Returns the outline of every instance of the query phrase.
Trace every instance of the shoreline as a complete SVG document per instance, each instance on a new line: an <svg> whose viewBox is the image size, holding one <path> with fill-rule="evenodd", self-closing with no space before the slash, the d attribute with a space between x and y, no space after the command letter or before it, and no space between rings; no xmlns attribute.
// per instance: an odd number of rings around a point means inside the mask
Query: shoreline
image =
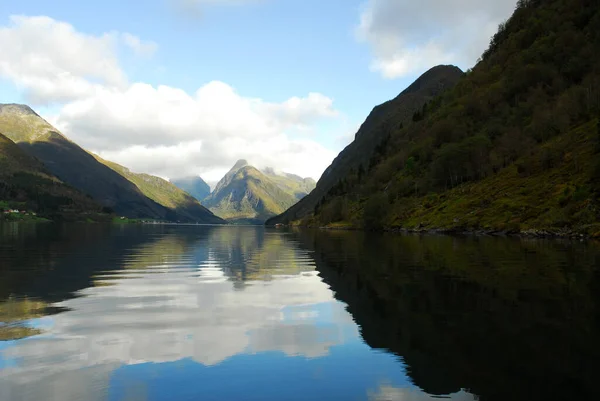
<svg viewBox="0 0 600 401"><path fill-rule="evenodd" d="M531 229L519 231L509 230L479 229L450 228L452 229L432 228L386 228L373 230L352 226L325 226L303 225L287 225L283 227L290 228L297 227L324 230L373 232L403 234L439 235L460 236L479 236L502 237L531 238L563 239L582 240L591 240L600 238L594 236L571 230L558 231L542 229Z"/></svg>

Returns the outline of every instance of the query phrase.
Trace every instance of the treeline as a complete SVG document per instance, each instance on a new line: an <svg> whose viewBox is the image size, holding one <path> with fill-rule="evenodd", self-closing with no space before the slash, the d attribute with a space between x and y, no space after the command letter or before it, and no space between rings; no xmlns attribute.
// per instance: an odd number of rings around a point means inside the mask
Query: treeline
<svg viewBox="0 0 600 401"><path fill-rule="evenodd" d="M551 1L521 0L511 18L502 24L478 64L451 90L427 104L407 122L391 121L387 126L392 127L372 155L369 163L340 180L314 209L319 221L326 224L335 221L356 219L362 212L365 226L383 224L386 217L384 210L396 202L411 203L406 199L442 193L470 182L482 180L516 164L520 175L526 176L559 166L567 155L559 149L543 146L559 136L566 134L576 126L600 117L600 24L600 8L595 0L555 0ZM580 172L588 175L590 198L598 199L600 188L593 180L600 177L600 158L595 157L593 168ZM592 145L600 150L600 126ZM370 214L378 215L379 222L370 222Z"/></svg>
<svg viewBox="0 0 600 401"><path fill-rule="evenodd" d="M63 183L35 174L19 172L7 177L1 177L0 182L0 199L11 207L22 209L35 212L41 216L56 219L73 219L78 215L83 213L98 216L102 214L108 214L113 211L108 208L102 208L88 196L79 193Z"/></svg>

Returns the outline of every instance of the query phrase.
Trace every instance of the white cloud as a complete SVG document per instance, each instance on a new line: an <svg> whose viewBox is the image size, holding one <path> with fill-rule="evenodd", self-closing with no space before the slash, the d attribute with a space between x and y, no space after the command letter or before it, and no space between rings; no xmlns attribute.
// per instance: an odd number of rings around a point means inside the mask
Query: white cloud
<svg viewBox="0 0 600 401"><path fill-rule="evenodd" d="M80 97L92 92L97 83L113 87L122 87L126 82L126 77L120 67L114 52L114 37L110 34L95 36L78 33L71 25L43 16L37 17L11 16L9 26L0 27L0 76L10 79L23 89L30 100L36 103L43 103L57 100L62 101Z"/></svg>
<svg viewBox="0 0 600 401"><path fill-rule="evenodd" d="M123 164L137 172L144 172L170 178L200 174L209 181L216 180L240 158L245 158L258 167L272 166L282 170L317 179L335 156L333 152L301 133L321 134L316 128L323 119L335 118L338 114L333 105L333 100L319 93L309 93L302 97L294 96L282 102L268 102L261 99L241 96L231 86L219 81L208 82L193 93L166 85L156 86L141 82L129 82L119 63L117 55L118 46L125 46L138 55L149 56L158 48L155 43L145 41L129 33L113 32L98 36L80 33L71 25L45 17L12 17L8 27L0 27L0 76L9 79L24 90L27 97L35 103L61 104L60 111L48 118L72 140L110 160Z"/></svg>
<svg viewBox="0 0 600 401"><path fill-rule="evenodd" d="M509 17L516 4L516 0L424 0L417 2L406 0L368 0L361 15L357 33L358 39L369 44L374 58L370 67L387 78L397 78L416 72L421 72L439 64L456 64L464 68L472 65L488 46L490 37L496 32L498 24Z"/></svg>
<svg viewBox="0 0 600 401"><path fill-rule="evenodd" d="M135 54L146 57L152 56L157 50L158 46L155 42L147 41L143 41L138 37L129 33L124 33L120 35L124 44L133 50Z"/></svg>
<svg viewBox="0 0 600 401"><path fill-rule="evenodd" d="M151 56L157 49L157 43L143 41L129 33L110 32L97 36L90 35L79 32L70 24L58 21L46 16L11 16L9 25L0 28L0 76L10 80L23 89L28 100L35 104L47 104L55 102L63 102L88 96L101 88L113 88L122 89L127 86L127 77L120 66L116 53L118 46L123 45L132 50L136 55Z"/></svg>
<svg viewBox="0 0 600 401"><path fill-rule="evenodd" d="M199 174L209 180L213 179L216 171L225 171L233 165L237 159L244 158L259 167L274 166L283 170L317 178L336 155L313 140L303 138L293 139L289 132L295 129L311 127L321 119L335 117L337 113L333 107L332 100L320 94L312 93L302 98L295 97L281 103L271 103L238 95L228 84L214 81L204 85L192 96L179 89L166 86L155 87L137 82L124 91L100 88L92 96L72 102L64 107L56 121L59 127L71 138L85 147L99 152L101 156L125 165L132 169L171 178Z"/></svg>

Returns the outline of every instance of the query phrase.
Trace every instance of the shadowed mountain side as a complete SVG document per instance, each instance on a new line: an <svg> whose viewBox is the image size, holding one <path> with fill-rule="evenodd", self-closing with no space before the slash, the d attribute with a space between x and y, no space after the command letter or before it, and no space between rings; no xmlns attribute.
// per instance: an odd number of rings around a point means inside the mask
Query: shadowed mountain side
<svg viewBox="0 0 600 401"><path fill-rule="evenodd" d="M597 339L600 334L599 306L600 270L588 268L597 265L600 252L592 245L539 241L513 241L504 239L366 235L362 233L301 231L292 236L314 255L320 275L331 287L338 299L348 304L348 309L361 328L362 337L371 347L388 349L401 356L414 383L430 394L449 394L464 388L478 395L481 401L532 400L598 399L600 393L593 371L600 361L600 346Z"/></svg>
<svg viewBox="0 0 600 401"><path fill-rule="evenodd" d="M108 167L96 161L94 157L75 144L64 139L65 138L58 136L49 138L46 142L19 143L20 147L26 152L43 161L49 170L64 181L90 195L104 206L110 207L118 214L132 218L144 218L167 219L168 210L145 196L134 184Z"/></svg>
<svg viewBox="0 0 600 401"><path fill-rule="evenodd" d="M120 215L132 218L147 218L164 220L222 224L223 220L215 216L192 197L168 182L159 178L144 174L135 174L120 165L100 159L66 138L28 106L11 104L0 106L0 129L22 149L28 154L42 162L47 170L66 183L89 195L103 206L110 208Z"/></svg>
<svg viewBox="0 0 600 401"><path fill-rule="evenodd" d="M202 178L198 176L188 177L170 180L174 185L186 192L201 202L211 193L210 187Z"/></svg>
<svg viewBox="0 0 600 401"><path fill-rule="evenodd" d="M0 132L0 174L7 175L19 172L36 174L58 181L58 178L52 176L45 168L42 163L28 155L22 150L12 141Z"/></svg>
<svg viewBox="0 0 600 401"><path fill-rule="evenodd" d="M94 156L99 162L107 166L134 184L148 198L169 209L177 213L169 220L176 220L174 219L207 224L225 224L224 220L216 216L206 208L200 204L198 200L176 186L172 183L161 178L147 174L139 173L133 173L128 169L116 163L105 160L94 154Z"/></svg>
<svg viewBox="0 0 600 401"><path fill-rule="evenodd" d="M482 59L453 87L431 101L413 115L413 123L399 127L393 117L382 122L390 128L386 138L372 154L364 170L356 170L336 178L337 182L319 202L299 224L320 226L333 225L377 230L390 229L465 231L499 231L513 233L600 236L600 63L597 55L600 51L600 9L596 0L521 0L510 18L499 27ZM292 212L301 206L296 206L280 220L297 220L302 214Z"/></svg>
<svg viewBox="0 0 600 401"><path fill-rule="evenodd" d="M370 159L375 149L392 131L400 126L409 124L414 113L422 109L423 105L441 93L453 87L464 74L458 67L441 65L433 68L426 72L394 99L375 107L361 126L355 137L354 141L345 148L325 171L317 183L315 189L307 196L281 215L267 221L267 224L288 223L311 214L316 206L327 192L342 178L354 170L359 171L361 166L366 170Z"/></svg>
<svg viewBox="0 0 600 401"><path fill-rule="evenodd" d="M49 172L42 163L27 154L13 142L5 136L0 133L0 201L8 202L4 207L9 207L10 203L14 202L29 211L34 211L45 217L66 219L74 217L71 215L86 213L89 217L92 213L96 218L101 209L100 205L84 194L65 184Z"/></svg>
<svg viewBox="0 0 600 401"><path fill-rule="evenodd" d="M167 209L146 197L141 192L135 185L108 167L100 163L90 154L76 144L70 141L26 105L0 105L0 130L28 154L40 160L50 172L66 183L89 195L103 206L109 207L119 214L134 218L152 218L163 219L167 217Z"/></svg>

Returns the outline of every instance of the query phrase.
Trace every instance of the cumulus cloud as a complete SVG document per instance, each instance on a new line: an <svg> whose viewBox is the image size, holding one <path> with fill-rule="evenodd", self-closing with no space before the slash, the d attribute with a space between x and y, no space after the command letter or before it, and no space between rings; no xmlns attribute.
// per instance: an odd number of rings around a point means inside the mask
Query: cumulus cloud
<svg viewBox="0 0 600 401"><path fill-rule="evenodd" d="M114 51L115 42L113 33L99 36L87 35L76 31L71 25L43 16L36 17L12 16L8 26L0 27L0 76L10 79L25 91L29 99L35 103L44 103L52 101L65 101L91 93L97 84L113 87L123 87L127 80L120 67Z"/></svg>
<svg viewBox="0 0 600 401"><path fill-rule="evenodd" d="M102 157L124 164L132 169L171 178L194 174L202 175L205 179L212 180L232 166L237 159L244 158L259 167L274 166L283 170L317 178L335 156L332 152L314 141L303 137L293 138L290 132L296 129L306 129L323 119L337 116L332 100L320 94L312 93L302 98L295 97L281 103L270 103L257 99L241 97L230 85L215 81L204 85L191 96L182 90L166 86L155 87L137 82L124 90L98 88L93 95L65 105L55 123L72 139L84 146L100 153Z"/></svg>
<svg viewBox="0 0 600 401"><path fill-rule="evenodd" d="M335 156L333 152L306 136L306 132L315 133L320 121L338 116L331 98L319 93L310 93L274 103L255 98L242 96L226 83L217 81L208 82L192 93L166 85L152 85L141 82L130 82L120 65L117 55L118 46L124 46L139 56L150 56L157 50L157 44L145 41L129 33L111 32L97 37L79 32L71 25L45 17L20 17L12 17L8 26L0 28L0 76L9 79L24 90L27 97L34 103L61 104L60 112L46 118L71 139L85 148L126 166L137 172L145 172L167 178L177 178L190 175L201 175L209 181L217 181L239 158L245 158L258 167L272 166L285 171L317 179Z"/></svg>
<svg viewBox="0 0 600 401"><path fill-rule="evenodd" d="M373 54L371 69L388 78L395 78L422 71L438 64L450 63L469 68L484 51L489 43L490 37L496 32L498 24L510 16L516 5L516 0L425 0L417 2L406 0L368 0L361 15L357 33L358 39L369 44Z"/></svg>

